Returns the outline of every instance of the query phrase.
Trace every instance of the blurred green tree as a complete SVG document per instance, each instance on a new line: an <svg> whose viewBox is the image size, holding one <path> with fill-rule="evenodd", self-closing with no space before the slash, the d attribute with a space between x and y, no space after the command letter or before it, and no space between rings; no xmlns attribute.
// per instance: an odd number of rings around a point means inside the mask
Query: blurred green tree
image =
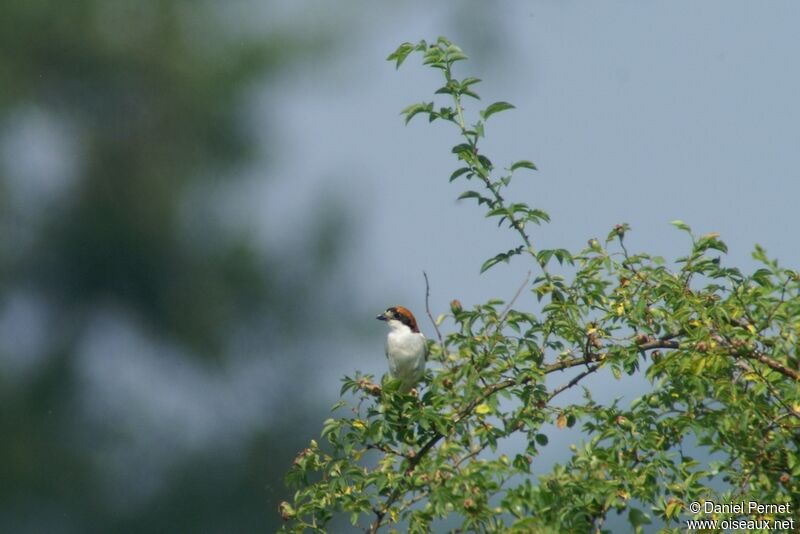
<svg viewBox="0 0 800 534"><path fill-rule="evenodd" d="M249 435L233 455L203 448L168 465L161 488L139 501L121 502L109 488L102 444L141 438L135 421L109 421L99 427L88 425L78 362L90 324L109 310L119 310L160 346L175 347L181 358L199 360L209 373L223 373L235 337L244 330L251 340L264 343L263 358L275 357L268 348L295 332L305 303L334 261L344 229L336 215L318 224L325 237L307 236L306 278L292 277L293 267L278 251L262 251L249 238L212 216L215 196L253 160L256 137L246 122L248 93L275 73L282 61L318 48L326 36L316 33L310 38L242 31L232 23L234 6L173 0L132 2L93 0L57 3L34 0L6 0L0 6L0 145L0 182L0 318L18 301L32 302L43 328L29 334L30 355L0 354L7 361L31 356L37 363L23 380L0 365L0 531L140 532L144 531L263 530L276 522L271 485L280 486L284 465L298 445L287 437L303 430L309 407L295 406L293 413ZM9 338L32 326L24 322L5 327ZM6 338L0 351L13 352L16 345ZM135 472L138 466L127 465L122 473ZM154 441L152 451L169 445Z"/></svg>

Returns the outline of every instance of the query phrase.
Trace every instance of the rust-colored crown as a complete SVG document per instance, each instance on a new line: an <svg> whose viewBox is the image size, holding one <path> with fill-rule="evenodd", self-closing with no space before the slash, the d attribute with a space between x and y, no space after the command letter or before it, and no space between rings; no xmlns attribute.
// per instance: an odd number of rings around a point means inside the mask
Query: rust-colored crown
<svg viewBox="0 0 800 534"><path fill-rule="evenodd" d="M412 331L412 332L419 333L419 329L415 318L411 311L406 308L402 306L395 306L386 311L391 311L395 318L408 326Z"/></svg>

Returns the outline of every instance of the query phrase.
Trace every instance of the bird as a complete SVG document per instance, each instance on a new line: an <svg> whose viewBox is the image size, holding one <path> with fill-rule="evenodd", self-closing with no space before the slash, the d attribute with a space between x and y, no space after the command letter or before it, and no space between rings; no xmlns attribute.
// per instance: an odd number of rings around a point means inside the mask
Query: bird
<svg viewBox="0 0 800 534"><path fill-rule="evenodd" d="M423 377L427 356L427 346L426 339L419 329L415 318L411 311L402 306L392 306L375 318L387 323L389 330L386 341L385 350L391 377L397 379L401 382L399 391L406 393L412 390Z"/></svg>

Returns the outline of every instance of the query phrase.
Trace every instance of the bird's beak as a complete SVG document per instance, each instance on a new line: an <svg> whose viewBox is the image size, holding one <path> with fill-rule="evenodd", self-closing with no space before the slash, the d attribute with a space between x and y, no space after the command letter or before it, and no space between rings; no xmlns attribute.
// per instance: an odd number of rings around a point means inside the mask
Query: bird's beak
<svg viewBox="0 0 800 534"><path fill-rule="evenodd" d="M386 321L387 319L387 318L385 314L386 313L382 313L377 316L376 317L377 320Z"/></svg>

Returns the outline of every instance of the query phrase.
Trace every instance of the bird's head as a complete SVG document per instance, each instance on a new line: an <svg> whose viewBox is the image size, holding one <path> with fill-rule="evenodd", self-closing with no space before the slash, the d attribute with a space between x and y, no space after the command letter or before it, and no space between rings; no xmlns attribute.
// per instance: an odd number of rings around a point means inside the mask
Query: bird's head
<svg viewBox="0 0 800 534"><path fill-rule="evenodd" d="M394 306L389 308L384 312L376 317L376 319L387 322L388 326L393 330L407 328L412 331L410 332L419 333L419 329L415 318L411 311L402 306Z"/></svg>

